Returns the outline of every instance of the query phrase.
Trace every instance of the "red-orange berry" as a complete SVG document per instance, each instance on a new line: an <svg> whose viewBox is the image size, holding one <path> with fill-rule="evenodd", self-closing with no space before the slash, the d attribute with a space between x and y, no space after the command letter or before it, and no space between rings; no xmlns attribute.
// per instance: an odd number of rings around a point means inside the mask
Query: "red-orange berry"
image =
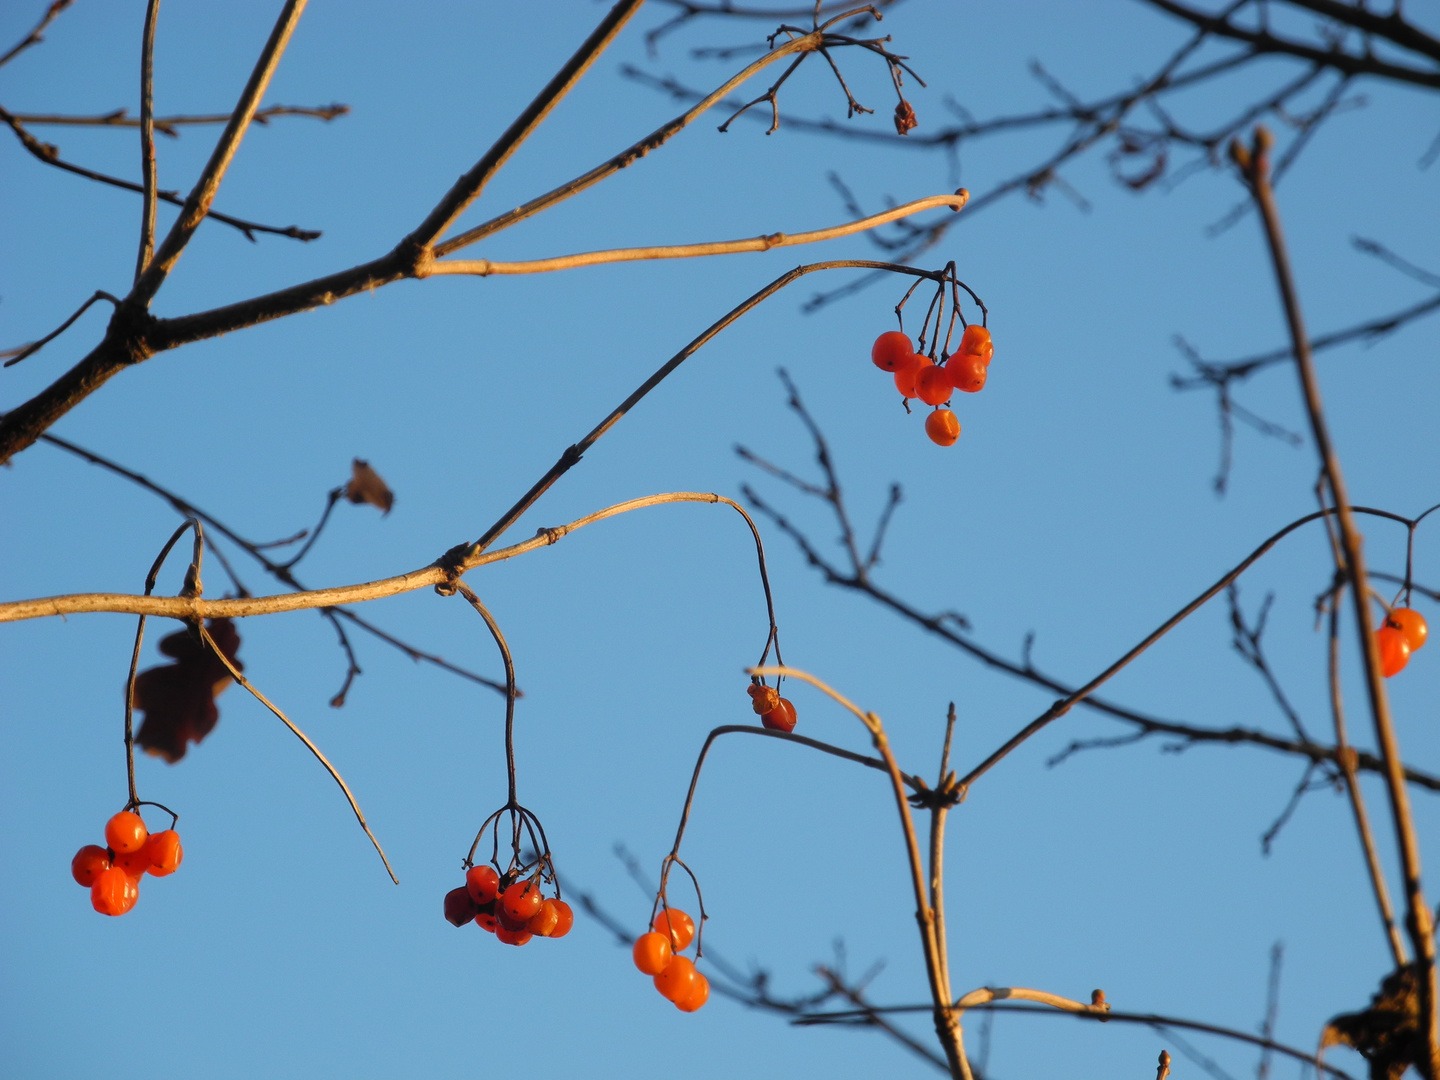
<svg viewBox="0 0 1440 1080"><path fill-rule="evenodd" d="M794 705L789 700L781 697L776 708L761 717L762 725L767 728L788 733L794 730L797 722L797 715Z"/></svg>
<svg viewBox="0 0 1440 1080"><path fill-rule="evenodd" d="M1411 650L1409 642L1401 629L1387 624L1375 632L1376 645L1379 653L1382 675L1388 678L1396 674L1405 667L1408 662Z"/></svg>
<svg viewBox="0 0 1440 1080"><path fill-rule="evenodd" d="M958 351L979 356L988 366L993 356L993 343L988 329L982 326L972 325L966 328L962 336Z"/></svg>
<svg viewBox="0 0 1440 1080"><path fill-rule="evenodd" d="M574 922L573 910L562 900L555 899L548 902L554 905L557 913L557 924L551 931L549 936L553 939L563 937L570 932Z"/></svg>
<svg viewBox="0 0 1440 1080"><path fill-rule="evenodd" d="M1424 618L1419 612L1409 608L1395 608L1390 611L1385 624L1393 626L1401 631L1409 645L1411 652L1418 651L1426 642L1428 635L1428 627Z"/></svg>
<svg viewBox="0 0 1440 1080"><path fill-rule="evenodd" d="M674 956L666 966L654 979L654 985L664 998L673 1002L679 1001L692 992L699 973L690 959L683 956Z"/></svg>
<svg viewBox="0 0 1440 1080"><path fill-rule="evenodd" d="M951 446L957 441L961 430L960 424L954 413L947 409L937 409L927 417L925 425L926 432L931 441L941 446Z"/></svg>
<svg viewBox="0 0 1440 1080"><path fill-rule="evenodd" d="M487 865L471 866L466 873L466 887L472 899L478 904L485 904L495 899L499 892L499 875L493 867Z"/></svg>
<svg viewBox="0 0 1440 1080"><path fill-rule="evenodd" d="M112 865L121 869L132 878L137 879L141 878L150 867L150 861L143 847L140 851L116 854L112 861Z"/></svg>
<svg viewBox="0 0 1440 1080"><path fill-rule="evenodd" d="M98 874L112 865L109 854L105 849L95 845L86 845L80 849L72 859L72 876L77 883L90 888Z"/></svg>
<svg viewBox="0 0 1440 1080"><path fill-rule="evenodd" d="M148 831L143 820L139 815L129 811L123 811L114 815L107 823L105 829L105 837L110 848L118 854L137 852L143 847L148 837Z"/></svg>
<svg viewBox="0 0 1440 1080"><path fill-rule="evenodd" d="M916 381L917 395L921 401L933 406L943 404L951 398L954 388L947 370L933 364L923 367Z"/></svg>
<svg viewBox="0 0 1440 1080"><path fill-rule="evenodd" d="M528 922L540 908L543 899L538 882L522 879L511 884L505 891L501 899L500 906L506 916L522 925Z"/></svg>
<svg viewBox="0 0 1440 1080"><path fill-rule="evenodd" d="M892 372L896 370L897 364L914 352L908 337L900 331L892 331L881 334L872 345L872 363L883 370Z"/></svg>
<svg viewBox="0 0 1440 1080"><path fill-rule="evenodd" d="M150 835L142 852L148 862L148 872L153 876L160 877L167 876L177 870L183 860L183 849L177 831L170 829Z"/></svg>
<svg viewBox="0 0 1440 1080"><path fill-rule="evenodd" d="M667 910L662 909L656 916L652 923L652 930L668 937L673 951L683 951L690 943L694 936L694 923L690 916L680 909L671 907Z"/></svg>
<svg viewBox="0 0 1440 1080"><path fill-rule="evenodd" d="M689 991L685 996L673 1003L682 1011L688 1013L696 1011L707 1002L710 992L710 986L708 980L704 974L697 971L696 978Z"/></svg>
<svg viewBox="0 0 1440 1080"><path fill-rule="evenodd" d="M945 370L951 385L964 392L972 393L980 391L985 385L988 373L988 363L978 356L970 353L956 353L946 363Z"/></svg>
<svg viewBox="0 0 1440 1080"><path fill-rule="evenodd" d="M445 919L456 927L462 927L475 918L477 907L463 886L450 890L444 897L443 909Z"/></svg>
<svg viewBox="0 0 1440 1080"><path fill-rule="evenodd" d="M483 929L493 934L498 932L499 926L498 921L493 912L482 912L476 914L474 918L474 922Z"/></svg>
<svg viewBox="0 0 1440 1080"><path fill-rule="evenodd" d="M637 969L646 975L655 976L660 974L673 959L673 951L669 939L662 933L651 931L638 936L632 948L632 958Z"/></svg>
<svg viewBox="0 0 1440 1080"><path fill-rule="evenodd" d="M91 888L92 904L96 911L106 915L119 916L131 911L138 899L138 883L121 868L112 866L98 874Z"/></svg>
<svg viewBox="0 0 1440 1080"><path fill-rule="evenodd" d="M496 928L495 935L501 942L516 946L523 946L534 936L527 930L510 930L502 925Z"/></svg>
<svg viewBox="0 0 1440 1080"><path fill-rule="evenodd" d="M551 899L544 899L541 904L540 908L527 924L526 929L537 936L549 937L559 921L559 913Z"/></svg>
<svg viewBox="0 0 1440 1080"><path fill-rule="evenodd" d="M897 389L906 399L918 397L918 391L916 381L924 367L934 363L927 358L912 353L911 357L898 363L895 370L894 381Z"/></svg>

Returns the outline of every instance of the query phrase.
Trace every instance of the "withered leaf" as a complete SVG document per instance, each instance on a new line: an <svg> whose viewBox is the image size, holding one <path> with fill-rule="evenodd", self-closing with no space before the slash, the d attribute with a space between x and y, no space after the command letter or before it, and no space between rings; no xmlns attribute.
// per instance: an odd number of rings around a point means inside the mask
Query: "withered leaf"
<svg viewBox="0 0 1440 1080"><path fill-rule="evenodd" d="M896 107L894 114L894 122L897 133L902 136L908 135L909 131L918 126L918 122L912 105L907 101L902 99Z"/></svg>
<svg viewBox="0 0 1440 1080"><path fill-rule="evenodd" d="M345 497L353 504L367 503L381 509L387 515L394 503L394 495L383 480L366 461L355 457L352 462L352 475L344 490Z"/></svg>
<svg viewBox="0 0 1440 1080"><path fill-rule="evenodd" d="M147 669L136 676L135 705L145 716L134 741L146 752L174 764L184 757L190 742L199 743L213 730L220 716L214 698L234 680L224 665L188 628L162 638L158 651L173 658L175 662ZM237 657L240 639L230 619L210 619L207 629L219 648L237 669L244 669Z"/></svg>
<svg viewBox="0 0 1440 1080"><path fill-rule="evenodd" d="M1321 1043L1322 1048L1338 1044L1352 1047L1368 1060L1370 1080L1398 1080L1412 1064L1422 1077L1428 1075L1428 1051L1420 1014L1418 977L1415 966L1397 969L1386 977L1367 1009L1361 1012L1336 1016L1324 1028Z"/></svg>

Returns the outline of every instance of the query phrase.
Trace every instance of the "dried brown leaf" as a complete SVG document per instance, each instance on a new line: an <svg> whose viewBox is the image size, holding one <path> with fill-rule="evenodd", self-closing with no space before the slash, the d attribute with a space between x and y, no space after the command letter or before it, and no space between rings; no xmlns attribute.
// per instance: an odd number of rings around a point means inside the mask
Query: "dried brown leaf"
<svg viewBox="0 0 1440 1080"><path fill-rule="evenodd" d="M146 752L174 764L184 757L190 742L199 743L213 730L220 716L214 698L233 681L225 666L188 628L162 638L158 651L173 658L175 662L143 670L135 680L135 707L145 715L134 741ZM208 632L237 669L244 669L236 655L241 641L230 619L213 619L208 622Z"/></svg>
<svg viewBox="0 0 1440 1080"><path fill-rule="evenodd" d="M345 497L353 504L367 503L381 509L387 515L394 503L394 495L384 481L365 460L355 458L352 462L352 475L344 490Z"/></svg>

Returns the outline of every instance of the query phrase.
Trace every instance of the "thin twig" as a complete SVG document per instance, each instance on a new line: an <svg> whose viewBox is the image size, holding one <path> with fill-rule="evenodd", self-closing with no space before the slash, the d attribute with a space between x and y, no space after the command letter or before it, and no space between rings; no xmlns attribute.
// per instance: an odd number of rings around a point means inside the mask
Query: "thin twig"
<svg viewBox="0 0 1440 1080"><path fill-rule="evenodd" d="M157 205L156 192L158 184L154 137L153 94L153 57L155 33L160 0L148 0L142 39L141 69L140 130L143 201L141 233L134 280L138 282L153 255Z"/></svg>
<svg viewBox="0 0 1440 1080"><path fill-rule="evenodd" d="M11 367L37 352L65 331L85 313L91 305L103 299L118 307L121 301L109 293L102 290L98 290L55 330L34 342L18 347L0 352L0 357L8 357L3 367Z"/></svg>
<svg viewBox="0 0 1440 1080"><path fill-rule="evenodd" d="M38 23L25 38L0 56L0 66L4 66L23 51L44 40L43 33L61 12L71 5L74 0L54 0L48 6Z"/></svg>

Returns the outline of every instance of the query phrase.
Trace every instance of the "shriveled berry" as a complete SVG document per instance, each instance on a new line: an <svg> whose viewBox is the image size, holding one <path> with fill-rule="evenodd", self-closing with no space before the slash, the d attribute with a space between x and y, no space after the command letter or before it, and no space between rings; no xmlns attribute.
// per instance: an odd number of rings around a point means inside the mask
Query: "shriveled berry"
<svg viewBox="0 0 1440 1080"><path fill-rule="evenodd" d="M553 899L548 902L554 905L557 913L557 924L551 931L549 936L553 939L563 937L569 933L574 923L573 911L565 901L557 899Z"/></svg>
<svg viewBox="0 0 1440 1080"><path fill-rule="evenodd" d="M523 879L513 883L505 890L501 900L501 908L510 918L523 924L533 917L540 907L543 899L538 883L532 879Z"/></svg>
<svg viewBox="0 0 1440 1080"><path fill-rule="evenodd" d="M674 956L662 971L654 977L655 988L669 1001L676 1002L684 998L693 991L694 984L699 977L699 973L690 959L683 956Z"/></svg>
<svg viewBox="0 0 1440 1080"><path fill-rule="evenodd" d="M148 862L148 872L153 876L160 877L167 876L177 870L183 860L183 849L177 831L170 829L150 835L142 851Z"/></svg>
<svg viewBox="0 0 1440 1080"><path fill-rule="evenodd" d="M672 907L659 911L652 923L652 929L668 938L674 951L681 951L688 947L694 936L694 922L688 914L677 908Z"/></svg>
<svg viewBox="0 0 1440 1080"><path fill-rule="evenodd" d="M1406 666L1410 657L1411 647L1402 630L1387 624L1375 632L1375 640L1379 655L1382 675L1388 678L1396 674Z"/></svg>
<svg viewBox="0 0 1440 1080"><path fill-rule="evenodd" d="M129 811L123 811L114 815L106 824L105 837L110 848L118 854L140 851L148 838L148 831L143 820L139 815Z"/></svg>
<svg viewBox="0 0 1440 1080"><path fill-rule="evenodd" d="M131 911L138 899L138 888L137 879L131 877L121 868L112 866L98 874L91 888L92 904L96 911L109 916L119 916Z"/></svg>
<svg viewBox="0 0 1440 1080"><path fill-rule="evenodd" d="M777 707L761 717L762 725L767 728L788 733L794 730L797 720L797 714L794 706L789 700L781 697Z"/></svg>
<svg viewBox="0 0 1440 1080"><path fill-rule="evenodd" d="M925 429L930 440L940 446L951 446L957 441L961 430L960 424L954 413L947 409L937 409L926 418Z"/></svg>
<svg viewBox="0 0 1440 1080"><path fill-rule="evenodd" d="M1385 624L1394 626L1400 630L1409 644L1411 652L1418 651L1426 642L1428 635L1428 627L1424 618L1419 612L1409 608L1395 608L1390 611Z"/></svg>
<svg viewBox="0 0 1440 1080"><path fill-rule="evenodd" d="M922 367L920 374L916 381L917 395L921 401L933 406L943 404L951 398L954 388L947 370L933 364Z"/></svg>
<svg viewBox="0 0 1440 1080"><path fill-rule="evenodd" d="M928 358L913 354L910 358L903 360L897 364L894 377L895 387L907 400L918 396L917 380L924 367L934 364Z"/></svg>
<svg viewBox="0 0 1440 1080"><path fill-rule="evenodd" d="M752 708L756 715L763 715L777 707L779 700L779 693L775 688L756 683L752 683L746 690L752 698Z"/></svg>
<svg viewBox="0 0 1440 1080"><path fill-rule="evenodd" d="M669 939L663 934L653 931L637 936L632 949L632 958L637 969L647 975L655 976L660 974L672 960L673 952Z"/></svg>
<svg viewBox="0 0 1440 1080"><path fill-rule="evenodd" d="M483 904L495 899L499 892L499 875L493 867L487 865L471 866L466 873L466 886L472 899L478 904Z"/></svg>
<svg viewBox="0 0 1440 1080"><path fill-rule="evenodd" d="M978 356L988 365L993 357L993 344L990 333L987 328L977 325L971 325L966 328L962 336L958 351Z"/></svg>
<svg viewBox="0 0 1440 1080"><path fill-rule="evenodd" d="M537 936L549 937L559 921L559 913L551 899L544 899L541 904L540 908L527 924L526 929Z"/></svg>
<svg viewBox="0 0 1440 1080"><path fill-rule="evenodd" d="M892 331L881 334L872 345L872 363L883 370L892 372L896 370L897 364L914 352L909 339L902 331Z"/></svg>
<svg viewBox="0 0 1440 1080"><path fill-rule="evenodd" d="M86 845L79 850L72 860L72 876L77 883L89 888L101 872L111 867L111 860L108 851L96 845Z"/></svg>
<svg viewBox="0 0 1440 1080"><path fill-rule="evenodd" d="M988 363L979 356L969 353L956 353L946 362L945 369L951 385L964 392L973 393L980 391L985 385L988 373Z"/></svg>
<svg viewBox="0 0 1440 1080"><path fill-rule="evenodd" d="M496 938L507 945L522 946L528 942L534 936L527 930L510 930L503 926L496 927L495 934Z"/></svg>
<svg viewBox="0 0 1440 1080"><path fill-rule="evenodd" d="M451 890L445 894L443 907L445 919L454 926L461 927L465 925L476 917L477 907L464 886Z"/></svg>
<svg viewBox="0 0 1440 1080"><path fill-rule="evenodd" d="M710 985L705 975L697 971L696 978L689 991L685 996L673 1003L682 1011L689 1013L699 1010L708 1000L710 992Z"/></svg>

